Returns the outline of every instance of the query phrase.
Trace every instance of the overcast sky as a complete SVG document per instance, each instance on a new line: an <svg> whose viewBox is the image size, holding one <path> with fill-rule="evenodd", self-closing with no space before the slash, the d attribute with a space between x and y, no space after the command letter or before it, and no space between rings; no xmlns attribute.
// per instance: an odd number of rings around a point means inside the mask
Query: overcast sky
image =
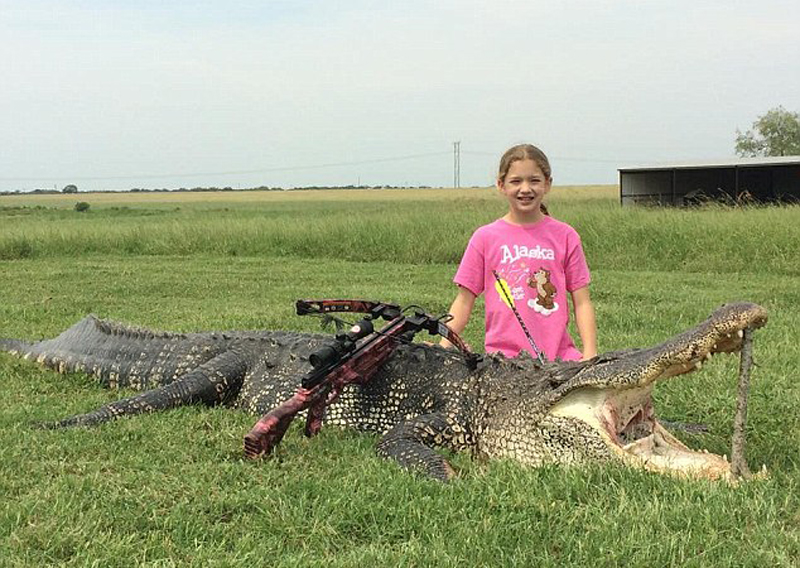
<svg viewBox="0 0 800 568"><path fill-rule="evenodd" d="M81 190L210 186L231 187L377 184L449 186L453 183L453 142L461 141L461 186L491 184L500 154L511 144L535 142L551 157L556 184L616 183L617 168L638 164L733 157L736 129L747 130L758 116L777 105L800 112L800 1L660 1L586 0L568 1L314 1L0 0L0 191L61 187L74 182Z"/></svg>

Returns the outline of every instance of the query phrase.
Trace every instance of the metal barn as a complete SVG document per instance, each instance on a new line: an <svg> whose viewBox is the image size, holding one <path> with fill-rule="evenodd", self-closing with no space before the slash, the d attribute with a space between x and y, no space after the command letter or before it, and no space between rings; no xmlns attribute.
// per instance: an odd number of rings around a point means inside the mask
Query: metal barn
<svg viewBox="0 0 800 568"><path fill-rule="evenodd" d="M713 162L631 167L619 169L620 183L620 199L623 206L637 204L673 205L688 205L705 200L734 202L742 200L800 202L800 156L747 158L724 162Z"/></svg>

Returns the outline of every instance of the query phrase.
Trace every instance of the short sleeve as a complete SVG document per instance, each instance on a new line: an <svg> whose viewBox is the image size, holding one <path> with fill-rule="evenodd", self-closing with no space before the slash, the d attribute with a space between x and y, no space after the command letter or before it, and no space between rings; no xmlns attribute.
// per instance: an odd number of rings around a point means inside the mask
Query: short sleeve
<svg viewBox="0 0 800 568"><path fill-rule="evenodd" d="M567 291L571 292L584 287L590 283L591 279L590 273L579 235L574 231L568 240L568 247L565 265L565 280Z"/></svg>
<svg viewBox="0 0 800 568"><path fill-rule="evenodd" d="M458 269L453 280L456 284L465 288L478 297L484 289L485 257L482 244L482 239L477 231L471 238L467 246Z"/></svg>

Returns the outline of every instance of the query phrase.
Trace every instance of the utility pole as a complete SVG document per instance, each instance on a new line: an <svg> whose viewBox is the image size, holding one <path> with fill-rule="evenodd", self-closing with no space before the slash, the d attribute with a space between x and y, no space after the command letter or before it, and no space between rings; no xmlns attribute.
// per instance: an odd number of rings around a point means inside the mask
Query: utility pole
<svg viewBox="0 0 800 568"><path fill-rule="evenodd" d="M460 188L460 141L456 141L458 142L453 142L454 152L454 188Z"/></svg>

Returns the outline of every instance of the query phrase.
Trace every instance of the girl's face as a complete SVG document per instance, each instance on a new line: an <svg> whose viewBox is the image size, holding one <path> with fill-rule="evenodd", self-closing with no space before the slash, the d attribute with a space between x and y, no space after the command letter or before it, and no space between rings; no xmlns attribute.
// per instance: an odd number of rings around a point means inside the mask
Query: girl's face
<svg viewBox="0 0 800 568"><path fill-rule="evenodd" d="M528 159L512 161L505 179L497 181L497 188L505 197L509 203L509 209L508 220L517 223L529 223L536 222L544 216L540 209L543 198L550 190L552 181L545 176L535 161Z"/></svg>

